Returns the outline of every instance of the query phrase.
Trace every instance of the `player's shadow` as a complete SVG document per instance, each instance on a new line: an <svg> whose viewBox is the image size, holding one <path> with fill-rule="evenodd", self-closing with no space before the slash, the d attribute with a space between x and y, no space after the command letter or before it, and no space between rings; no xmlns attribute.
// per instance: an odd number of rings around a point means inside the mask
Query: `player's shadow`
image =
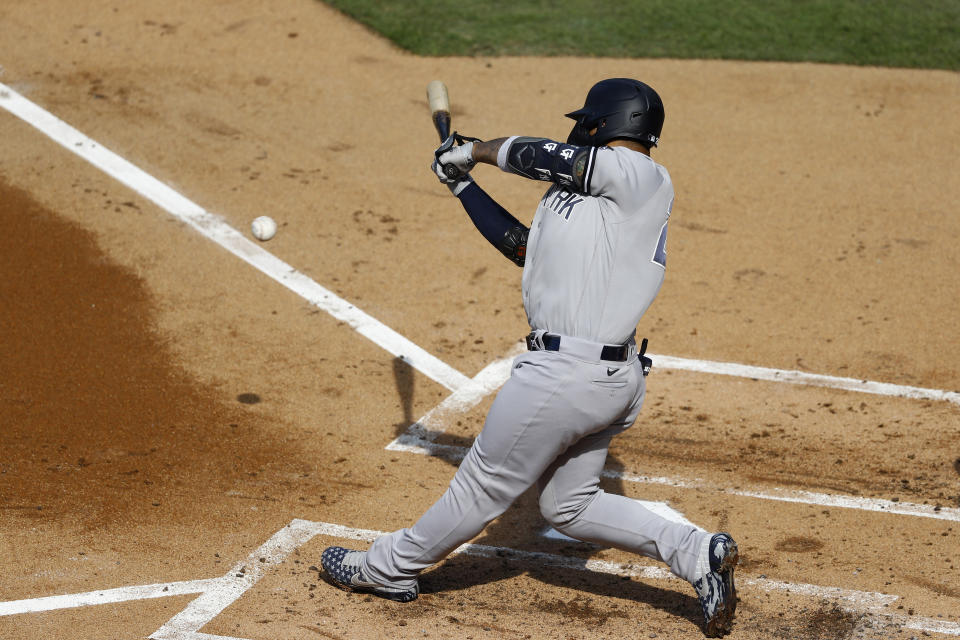
<svg viewBox="0 0 960 640"><path fill-rule="evenodd" d="M545 565L542 560L529 560L520 555L513 557L506 551L494 558L459 555L448 558L420 577L421 593L453 592L506 579L525 574L542 582L566 589L576 589L602 597L644 604L689 621L696 628L702 623L702 611L691 586L679 580L668 589L638 579L594 571L584 568L554 567ZM503 515L488 526L480 536L471 542L475 544L543 553L579 560L584 566L601 548L592 544L544 537L544 532L550 528L539 513L536 488L532 488L517 500ZM617 457L609 455L604 468L615 472L615 478L601 479L603 491L625 495L624 482L619 478L625 467ZM567 602L557 601L540 603L562 614ZM642 427L642 421L632 428Z"/></svg>
<svg viewBox="0 0 960 640"><path fill-rule="evenodd" d="M447 559L435 568L421 575L419 582L421 594L443 593L448 594L525 574L544 583L561 587L555 599L538 599L533 604L548 612L563 614L565 609L573 604L576 596L563 598L563 594L573 589L600 597L614 599L621 606L605 608L595 604L591 607L598 617L616 611L636 615L625 603L645 605L690 622L693 627L699 627L703 620L700 606L691 588L690 594L682 593L685 584L677 583L679 591L657 586L632 578L584 570L544 566L535 561L505 557L487 558L459 555ZM496 602L487 602L496 609ZM505 592L502 597L510 598ZM584 563L590 558L583 557Z"/></svg>
<svg viewBox="0 0 960 640"><path fill-rule="evenodd" d="M644 603L679 617L687 618L696 626L703 620L699 605L690 586L677 581L678 590L660 588L637 580L599 572L546 566L511 557L505 553L502 557L486 558L461 555L450 557L420 577L421 593L432 593L456 591L525 574L546 583L566 588L576 588L601 596ZM534 551L568 557L580 558L585 562L600 549L593 545L547 538L543 534L549 527L539 513L535 487L520 497L501 517L495 520L472 542L489 546ZM394 374L403 413L403 421L396 424L396 436L404 434L413 422L414 375L411 367L398 357L393 362ZM626 469L617 456L609 455L604 468L615 473L601 480L601 487L608 493L627 495L622 477ZM444 433L443 444L468 449L474 439ZM460 458L445 453L434 455L455 467L459 466ZM644 428L643 411L632 429Z"/></svg>

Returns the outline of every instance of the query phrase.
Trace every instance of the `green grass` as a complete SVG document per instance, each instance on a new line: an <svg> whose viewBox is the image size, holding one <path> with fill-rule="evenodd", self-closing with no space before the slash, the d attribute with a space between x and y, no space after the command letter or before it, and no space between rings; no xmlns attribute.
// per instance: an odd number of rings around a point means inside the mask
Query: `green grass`
<svg viewBox="0 0 960 640"><path fill-rule="evenodd" d="M380 33L406 50L426 56L526 55L567 56L709 58L824 62L874 66L960 69L960 0L649 0L645 1L503 0L325 0L329 4Z"/></svg>

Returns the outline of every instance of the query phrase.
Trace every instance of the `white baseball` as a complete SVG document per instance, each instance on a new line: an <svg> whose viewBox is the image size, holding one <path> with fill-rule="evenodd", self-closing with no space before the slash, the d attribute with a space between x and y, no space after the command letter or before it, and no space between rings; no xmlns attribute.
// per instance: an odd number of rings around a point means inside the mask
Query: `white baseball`
<svg viewBox="0 0 960 640"><path fill-rule="evenodd" d="M277 224L270 216L259 216L251 224L251 232L256 238L262 241L270 240L275 234L277 230Z"/></svg>

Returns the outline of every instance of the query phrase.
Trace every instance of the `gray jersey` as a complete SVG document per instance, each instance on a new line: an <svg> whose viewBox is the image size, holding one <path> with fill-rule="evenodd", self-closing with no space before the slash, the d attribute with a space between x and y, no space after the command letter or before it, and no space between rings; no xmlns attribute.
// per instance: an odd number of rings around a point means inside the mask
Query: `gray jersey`
<svg viewBox="0 0 960 640"><path fill-rule="evenodd" d="M559 182L547 190L536 211L529 234L522 283L523 300L531 328L608 344L622 344L633 336L638 322L657 294L663 282L665 273L667 224L674 198L673 186L667 170L646 155L623 147L591 148L580 167L583 173L578 181L542 172L541 177ZM515 139L511 138L501 147L501 170L512 171L506 159ZM579 148L545 140L544 145L555 145L549 152L563 154Z"/></svg>

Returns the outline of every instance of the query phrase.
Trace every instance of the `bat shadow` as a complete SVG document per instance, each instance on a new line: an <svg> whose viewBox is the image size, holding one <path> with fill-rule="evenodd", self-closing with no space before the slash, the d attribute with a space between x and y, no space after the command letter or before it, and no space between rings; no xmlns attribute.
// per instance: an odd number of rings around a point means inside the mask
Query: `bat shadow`
<svg viewBox="0 0 960 640"><path fill-rule="evenodd" d="M394 378L400 400L401 408L403 415L402 421L395 423L396 436L402 435L415 420L413 416L413 403L415 391L415 378L413 368L399 357L395 357L392 362Z"/></svg>

